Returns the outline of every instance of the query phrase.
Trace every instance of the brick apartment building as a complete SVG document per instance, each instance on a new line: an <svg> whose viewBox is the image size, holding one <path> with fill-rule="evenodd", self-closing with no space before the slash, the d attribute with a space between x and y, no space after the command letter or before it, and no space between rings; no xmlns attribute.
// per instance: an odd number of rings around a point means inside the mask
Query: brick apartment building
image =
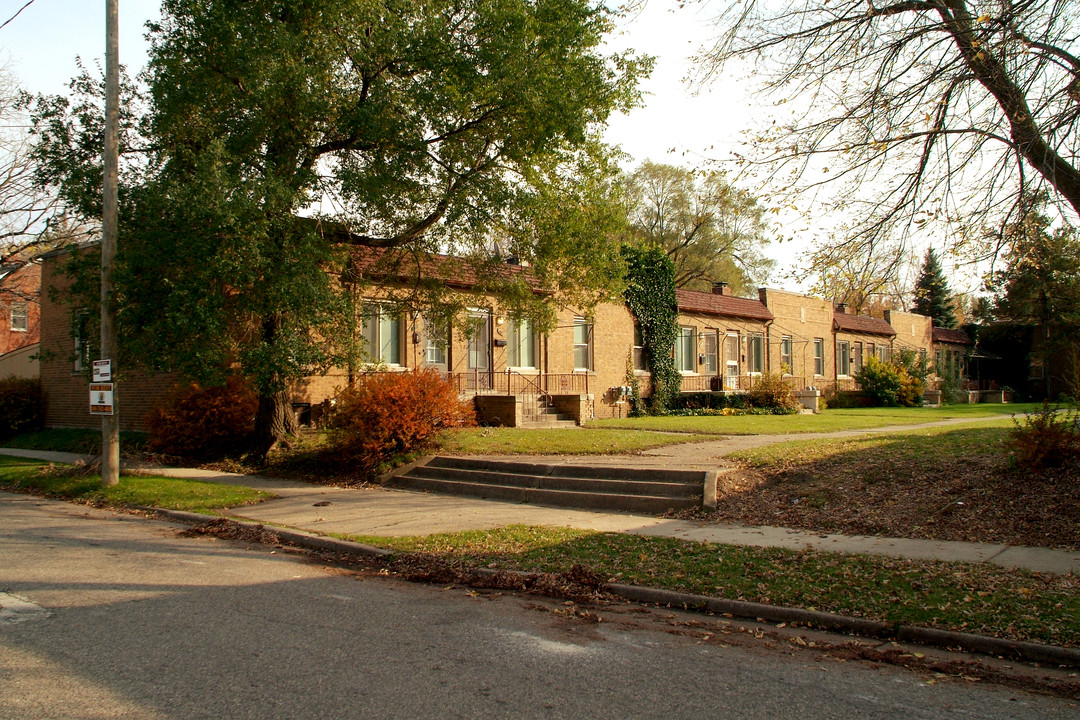
<svg viewBox="0 0 1080 720"><path fill-rule="evenodd" d="M33 376L38 375L36 355L40 334L41 263L37 261L26 262L15 260L0 266L0 378L10 375Z"/></svg>
<svg viewBox="0 0 1080 720"><path fill-rule="evenodd" d="M494 298L474 291L475 279L447 258L434 258L422 271L448 278L447 285L464 296L470 333L428 321L423 312L397 312L392 282L364 297L363 319L355 329L371 363L352 372L376 367L384 372L431 366L444 373L463 395L474 396L480 420L494 424L521 425L552 409L580 420L625 416L628 365L647 393L648 378L641 341L633 315L624 304L604 303L591 310L560 308L554 329L542 334L501 307ZM934 348L930 318L908 313L890 313L885 320L851 314L827 300L775 289L761 289L757 299L734 297L723 282L710 293L677 290L678 332L674 354L685 392L746 390L765 373L781 373L794 388L853 389L855 374L868 356L887 359L895 349L906 348L930 355ZM57 269L65 250L43 257L41 286L61 291L43 293L41 312L42 383L46 398L46 416L49 426L95 427L87 406L87 365L92 356L92 343L80 329L80 311L63 302L66 279ZM121 368L117 399L123 429L142 429L144 416L180 379L170 374L151 375ZM291 393L299 413L335 396L348 382L349 369L338 368L296 382ZM505 272L528 274L528 269L510 265Z"/></svg>

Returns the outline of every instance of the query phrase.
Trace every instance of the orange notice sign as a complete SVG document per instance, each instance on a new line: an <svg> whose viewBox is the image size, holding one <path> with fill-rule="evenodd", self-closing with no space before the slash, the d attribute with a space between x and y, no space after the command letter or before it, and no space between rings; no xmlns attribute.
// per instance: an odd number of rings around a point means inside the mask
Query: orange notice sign
<svg viewBox="0 0 1080 720"><path fill-rule="evenodd" d="M90 386L90 415L114 415L114 410L113 396L114 388L112 383L92 383Z"/></svg>

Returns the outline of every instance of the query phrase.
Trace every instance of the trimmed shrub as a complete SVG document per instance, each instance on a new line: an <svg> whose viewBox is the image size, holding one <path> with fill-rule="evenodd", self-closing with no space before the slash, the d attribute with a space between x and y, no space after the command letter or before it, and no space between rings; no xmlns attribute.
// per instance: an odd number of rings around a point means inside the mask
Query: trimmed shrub
<svg viewBox="0 0 1080 720"><path fill-rule="evenodd" d="M875 357L868 357L863 366L856 375L856 380L862 390L872 401L876 406L898 406L900 402L900 393L905 381L902 375L902 368L894 364L882 362Z"/></svg>
<svg viewBox="0 0 1080 720"><path fill-rule="evenodd" d="M355 387L344 390L339 396L330 420L333 443L342 453L369 472L394 456L422 449L439 431L449 428L475 425L475 414L470 402L461 402L454 387L432 369L414 371L377 373L363 376Z"/></svg>
<svg viewBox="0 0 1080 720"><path fill-rule="evenodd" d="M753 408L763 410L771 410L776 414L796 413L800 405L794 396L792 388L785 382L779 373L765 373L759 377L747 394L748 403Z"/></svg>
<svg viewBox="0 0 1080 720"><path fill-rule="evenodd" d="M40 430L44 425L43 397L39 380L35 378L22 378L11 376L0 380L0 440L23 433Z"/></svg>
<svg viewBox="0 0 1080 720"><path fill-rule="evenodd" d="M196 383L177 388L146 416L149 432L146 450L194 461L210 461L238 454L247 448L247 442L253 429L259 400L243 378L232 376L221 386L205 388Z"/></svg>
<svg viewBox="0 0 1080 720"><path fill-rule="evenodd" d="M1042 409L1025 415L1022 420L1014 419L1014 428L1011 433L1009 446L1010 458L1014 464L1027 468L1059 467L1074 458L1080 457L1080 411L1075 408L1060 413L1058 406L1044 403Z"/></svg>

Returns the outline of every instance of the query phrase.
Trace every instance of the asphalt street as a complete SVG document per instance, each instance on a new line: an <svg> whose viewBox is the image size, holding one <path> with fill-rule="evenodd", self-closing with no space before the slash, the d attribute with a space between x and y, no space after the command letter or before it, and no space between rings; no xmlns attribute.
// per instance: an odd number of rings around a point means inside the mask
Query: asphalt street
<svg viewBox="0 0 1080 720"><path fill-rule="evenodd" d="M653 611L629 609L599 623L582 621L556 601L366 578L314 564L278 548L179 536L180 526L80 506L0 493L0 718L799 718L1080 718L1076 702L977 683L936 682L904 669L830 660L814 653L785 653L752 646L731 646L664 630L662 624L633 621Z"/></svg>

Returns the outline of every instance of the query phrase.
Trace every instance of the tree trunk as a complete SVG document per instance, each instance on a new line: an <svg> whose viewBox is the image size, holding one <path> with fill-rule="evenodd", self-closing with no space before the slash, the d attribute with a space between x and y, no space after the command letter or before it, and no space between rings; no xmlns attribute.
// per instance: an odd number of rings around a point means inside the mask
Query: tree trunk
<svg viewBox="0 0 1080 720"><path fill-rule="evenodd" d="M287 391L283 391L266 395L260 395L256 418L252 445L251 458L260 464L264 463L267 455L278 443L295 434L298 429Z"/></svg>

